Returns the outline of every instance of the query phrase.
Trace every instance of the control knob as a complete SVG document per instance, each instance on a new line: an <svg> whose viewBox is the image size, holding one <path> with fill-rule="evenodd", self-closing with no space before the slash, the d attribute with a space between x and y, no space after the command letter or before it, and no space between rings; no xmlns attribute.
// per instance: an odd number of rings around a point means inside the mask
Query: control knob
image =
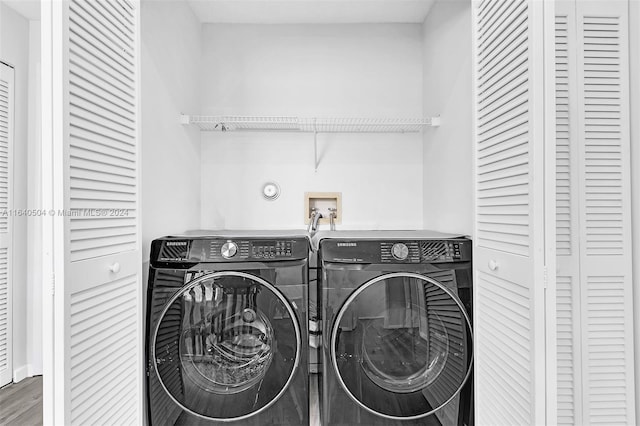
<svg viewBox="0 0 640 426"><path fill-rule="evenodd" d="M235 256L238 250L238 247L236 243L229 241L224 244L223 245L221 249L221 255L226 259L233 258L231 257Z"/></svg>
<svg viewBox="0 0 640 426"><path fill-rule="evenodd" d="M406 244L402 243L397 243L392 246L392 247L391 251L394 258L398 260L406 260L409 254L409 249Z"/></svg>

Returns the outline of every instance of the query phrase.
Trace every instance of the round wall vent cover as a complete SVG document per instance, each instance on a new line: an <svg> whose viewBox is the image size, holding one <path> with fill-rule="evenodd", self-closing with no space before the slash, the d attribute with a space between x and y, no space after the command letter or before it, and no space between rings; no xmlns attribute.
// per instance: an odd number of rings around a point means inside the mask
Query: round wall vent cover
<svg viewBox="0 0 640 426"><path fill-rule="evenodd" d="M280 188L278 184L274 182L268 182L263 185L262 190L263 197L268 200L274 200L278 198L280 194Z"/></svg>

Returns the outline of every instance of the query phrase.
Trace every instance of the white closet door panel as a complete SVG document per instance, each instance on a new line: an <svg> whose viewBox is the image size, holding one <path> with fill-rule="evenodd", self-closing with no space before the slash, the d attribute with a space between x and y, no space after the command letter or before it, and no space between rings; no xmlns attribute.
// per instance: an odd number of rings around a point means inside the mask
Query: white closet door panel
<svg viewBox="0 0 640 426"><path fill-rule="evenodd" d="M531 305L533 297L530 289L531 281L523 281L520 271L530 269L530 262L524 259L518 262L506 255L487 253L478 250L475 259L476 264L483 265L495 259L503 270L498 274L479 271L475 278L476 294L475 349L477 388L478 424L507 425L532 423L533 413L533 368L531 356L533 349L533 338Z"/></svg>
<svg viewBox="0 0 640 426"><path fill-rule="evenodd" d="M622 425L635 424L634 391L633 328L631 259L629 118L628 5L626 1L613 0L604 2L577 2L578 69L580 129L579 138L580 142L581 250L580 272L582 293L582 338L584 394L584 417L592 424Z"/></svg>
<svg viewBox="0 0 640 426"><path fill-rule="evenodd" d="M556 238L557 260L556 312L557 318L557 386L558 424L575 425L582 424L582 372L580 314L581 291L579 269L579 196L575 187L579 179L579 146L577 136L578 132L577 83L575 76L577 59L576 44L575 2L560 1L556 3L555 31L556 103Z"/></svg>
<svg viewBox="0 0 640 426"><path fill-rule="evenodd" d="M525 255L529 255L529 223L526 219L529 213L529 99L528 62L529 54L527 38L521 38L517 44L509 44L499 49L502 39L513 33L527 33L527 19L528 5L526 1L501 2L495 13L480 16L478 21L477 116L477 233L477 244L484 248Z"/></svg>
<svg viewBox="0 0 640 426"><path fill-rule="evenodd" d="M70 424L136 424L139 415L137 411L139 399L143 396L137 394L137 375L141 373L137 354L140 349L138 322L139 265L128 252L113 256L106 256L87 261L71 263L68 273L77 278L69 283L70 325ZM115 264L120 265L120 271L116 274L109 269Z"/></svg>
<svg viewBox="0 0 640 426"><path fill-rule="evenodd" d="M624 207L629 202L625 198L624 172L628 167L628 158L623 157L624 144L628 144L629 131L627 94L628 88L628 60L622 52L628 52L628 47L625 41L627 30L626 16L614 16L604 17L601 10L599 16L587 16L583 10L580 16L581 59L582 107L584 131L580 136L584 138L583 155L585 242L586 256L610 256L623 255L625 247L624 222ZM590 61L594 58L601 60L596 65Z"/></svg>
<svg viewBox="0 0 640 426"><path fill-rule="evenodd" d="M475 2L476 72L476 141L475 164L476 168L475 283L475 349L477 416L478 424L504 425L544 423L545 407L544 389L545 383L544 299L543 280L544 265L543 188L532 177L544 175L542 158L544 143L534 143L538 137L543 141L543 67L531 59L542 55L542 3L530 1L484 1Z"/></svg>
<svg viewBox="0 0 640 426"><path fill-rule="evenodd" d="M13 374L12 363L12 311L11 300L10 277L9 250L4 247L0 249L0 386L4 386L12 381Z"/></svg>
<svg viewBox="0 0 640 426"><path fill-rule="evenodd" d="M628 56L627 1L560 1L556 7L556 99L558 107L557 126L557 212L558 272L557 304L558 320L558 422L568 424L635 424L633 376L633 331L631 297L629 141Z"/></svg>
<svg viewBox="0 0 640 426"><path fill-rule="evenodd" d="M579 342L579 336L574 329L577 323L575 316L580 313L576 311L576 282L573 276L557 275L557 348L558 424L564 424L568 425L581 424L580 418L581 394L575 390L579 388L580 378L579 359L576 359L576 347Z"/></svg>
<svg viewBox="0 0 640 426"><path fill-rule="evenodd" d="M10 211L13 207L12 179L14 131L14 69L0 62L0 387L13 381L12 345L12 265L12 228L13 220Z"/></svg>
<svg viewBox="0 0 640 426"><path fill-rule="evenodd" d="M69 205L71 212L70 227L71 261L78 261L137 249L137 231L136 227L138 186L137 153L133 149L123 150L122 146L135 145L137 126L135 102L135 75L136 71L133 41L123 36L122 23L98 18L102 16L98 10L104 2L72 1L69 8L69 33L71 46L69 60L71 64L91 63L114 78L110 84L104 85L100 79L82 76L72 72L69 86L69 126L70 130L69 159L70 198ZM124 3L125 7L116 8L119 14L134 16L134 8ZM116 142L97 140L101 136Z"/></svg>
<svg viewBox="0 0 640 426"><path fill-rule="evenodd" d="M62 55L54 55L53 67L65 78L64 86L54 105L60 108L61 132L56 134L63 147L57 153L64 162L59 180L64 216L58 224L65 237L61 247L65 263L57 265L56 277L61 270L64 277L63 294L56 305L63 313L56 340L63 354L56 367L64 372L63 385L57 384L60 395L56 395L56 421L62 424L143 424L143 308L141 269L139 211L139 39L139 2L96 0L67 0L54 3L52 31L61 41Z"/></svg>
<svg viewBox="0 0 640 426"><path fill-rule="evenodd" d="M572 196L571 185L575 178L572 174L575 170L575 164L573 164L575 148L571 142L575 132L575 109L571 111L571 101L575 102L575 79L570 78L571 70L575 70L575 58L571 48L575 49L575 26L567 14L557 14L556 19L555 34L556 48L556 159L556 247L558 256L572 256L573 242L576 236L574 213L572 209ZM556 13L560 13L562 8L567 3L558 3Z"/></svg>
<svg viewBox="0 0 640 426"><path fill-rule="evenodd" d="M10 170L11 166L10 161L12 149L13 137L13 124L14 94L13 69L3 64L0 64L1 73L0 76L0 211L7 212L10 207ZM0 217L0 235L9 233L11 218L9 214L2 214Z"/></svg>

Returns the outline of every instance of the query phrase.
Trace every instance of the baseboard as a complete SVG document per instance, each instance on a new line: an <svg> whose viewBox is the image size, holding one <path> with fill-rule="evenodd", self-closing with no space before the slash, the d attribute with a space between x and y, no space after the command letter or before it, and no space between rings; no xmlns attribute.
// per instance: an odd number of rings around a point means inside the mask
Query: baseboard
<svg viewBox="0 0 640 426"><path fill-rule="evenodd" d="M30 377L39 376L43 374L42 367L36 368L31 364L28 364L27 367L27 376Z"/></svg>
<svg viewBox="0 0 640 426"><path fill-rule="evenodd" d="M24 365L15 369L14 370L13 379L14 383L20 382L22 380L28 377L28 365Z"/></svg>

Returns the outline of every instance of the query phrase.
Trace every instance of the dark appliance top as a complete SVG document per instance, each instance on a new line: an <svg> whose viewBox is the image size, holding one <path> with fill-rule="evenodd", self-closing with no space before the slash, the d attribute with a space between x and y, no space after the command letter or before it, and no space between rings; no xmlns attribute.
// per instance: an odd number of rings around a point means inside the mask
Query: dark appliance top
<svg viewBox="0 0 640 426"><path fill-rule="evenodd" d="M157 265L211 262L271 262L287 260L300 260L307 259L309 255L309 239L305 236L273 236L261 235L253 237L239 234L235 236L227 232L223 235L191 236L170 236L157 239L152 242L150 259L152 265Z"/></svg>
<svg viewBox="0 0 640 426"><path fill-rule="evenodd" d="M357 239L351 238L339 239L335 238L320 240L319 245L322 262L329 262L363 264L407 264L467 262L471 261L472 251L471 240L463 237L444 239L404 239L400 238L390 239Z"/></svg>

